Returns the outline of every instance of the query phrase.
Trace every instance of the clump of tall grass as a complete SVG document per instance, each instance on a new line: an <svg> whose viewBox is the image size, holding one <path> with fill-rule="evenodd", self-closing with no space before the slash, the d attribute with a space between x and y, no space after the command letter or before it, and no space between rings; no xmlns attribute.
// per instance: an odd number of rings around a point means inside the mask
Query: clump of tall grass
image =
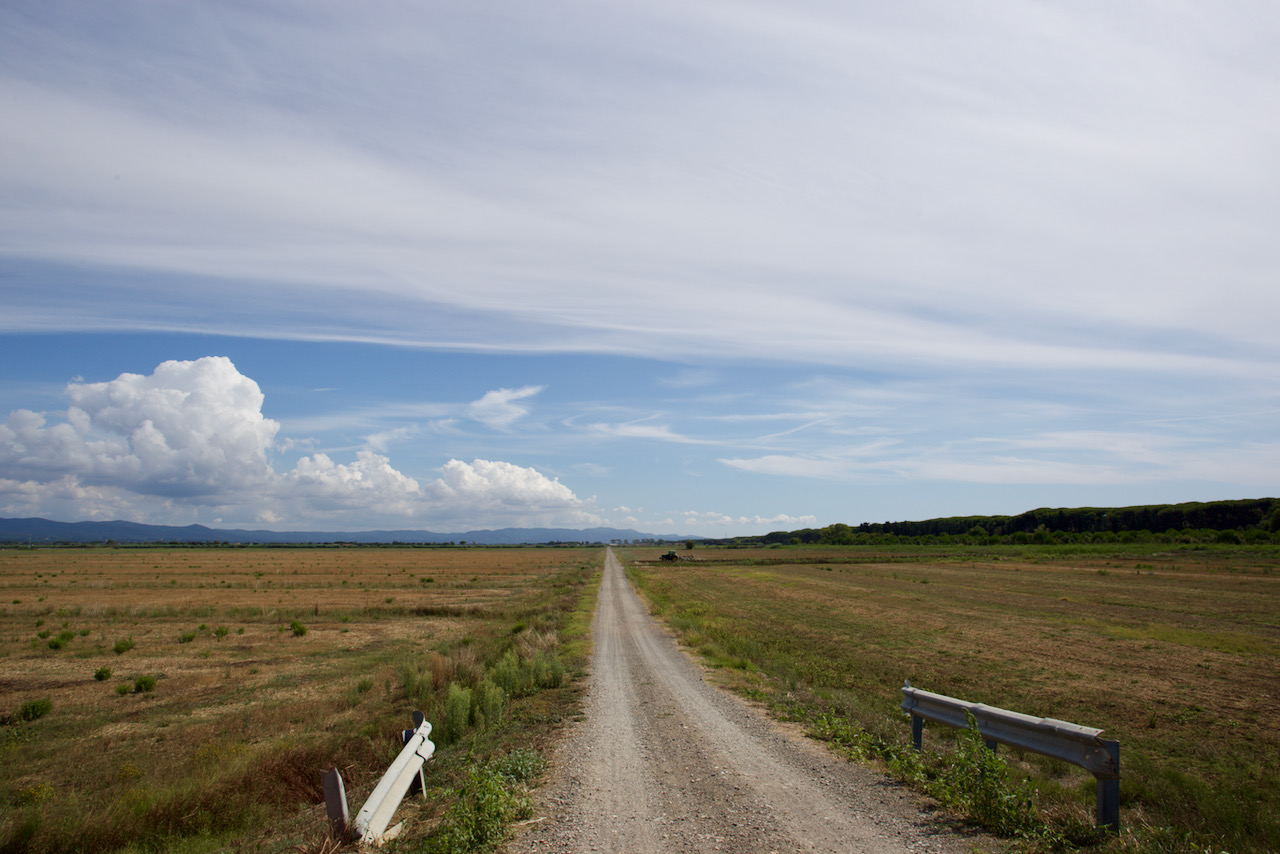
<svg viewBox="0 0 1280 854"><path fill-rule="evenodd" d="M508 650L503 656L489 671L489 678L509 696L514 697L524 696L545 688L559 687L563 683L564 673L563 664L555 654L539 649L526 658L522 658L513 650Z"/></svg>

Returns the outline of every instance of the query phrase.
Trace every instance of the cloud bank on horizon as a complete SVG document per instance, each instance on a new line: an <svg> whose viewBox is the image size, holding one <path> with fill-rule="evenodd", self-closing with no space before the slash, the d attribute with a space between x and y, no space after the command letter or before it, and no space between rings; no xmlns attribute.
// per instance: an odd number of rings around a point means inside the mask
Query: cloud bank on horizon
<svg viewBox="0 0 1280 854"><path fill-rule="evenodd" d="M1280 240L1278 8L1274 4L1020 3L647 3L502 5L290 3L48 3L0 6L0 288L0 331L17 355L0 372L7 421L0 431L0 512L72 517L363 525L615 524L714 533L971 512L1010 512L1051 503L1142 503L1270 493L1280 478ZM492 357L456 369L472 380L444 396L404 382L367 406L340 397L268 418L288 387L268 365L237 371L264 341ZM183 356L79 365L93 381L54 382L33 350L123 332L181 341ZM604 358L644 392L570 395Z"/></svg>
<svg viewBox="0 0 1280 854"><path fill-rule="evenodd" d="M288 471L277 471L271 459L280 425L262 414L263 393L225 357L206 357L195 361L162 363L151 376L124 374L109 382L68 384L66 419L50 425L43 414L18 409L0 428L0 494L10 498L9 510L63 508L95 518L115 518L123 511L150 518L157 503L180 518L201 507L217 517L294 527L335 522L408 526L427 517L442 525L503 524L511 516L503 510L516 507L524 524L599 524L600 518L565 486L533 470L502 462L448 460L435 480L424 485L394 469L386 456L362 449L351 463L336 463L323 453L304 456Z"/></svg>

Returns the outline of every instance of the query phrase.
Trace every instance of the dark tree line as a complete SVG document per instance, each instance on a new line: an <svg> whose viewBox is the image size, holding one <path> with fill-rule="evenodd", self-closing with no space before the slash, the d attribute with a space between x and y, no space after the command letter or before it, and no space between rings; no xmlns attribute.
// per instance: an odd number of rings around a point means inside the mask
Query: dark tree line
<svg viewBox="0 0 1280 854"><path fill-rule="evenodd" d="M1260 498L1239 500L1109 508L1039 508L1014 516L962 516L913 521L866 523L855 526L838 523L824 527L772 532L759 537L743 537L723 542L742 545L801 544L849 545L888 542L901 538L961 538L984 542L998 537L1018 542L1044 542L1079 541L1095 534L1106 540L1122 534L1174 535L1195 532L1200 540L1207 533L1227 534L1234 531L1234 536L1218 537L1222 541L1248 541L1280 533L1280 498Z"/></svg>

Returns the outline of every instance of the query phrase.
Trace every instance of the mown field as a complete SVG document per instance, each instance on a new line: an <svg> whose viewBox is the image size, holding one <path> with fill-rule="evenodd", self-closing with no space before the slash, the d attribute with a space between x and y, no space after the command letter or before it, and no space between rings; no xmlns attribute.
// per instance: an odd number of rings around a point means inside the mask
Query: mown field
<svg viewBox="0 0 1280 854"><path fill-rule="evenodd" d="M674 564L655 560L662 550L627 549L631 575L658 614L731 685L855 752L896 762L909 738L909 725L897 708L904 679L920 688L1018 711L1102 728L1121 743L1123 837L1102 842L1090 837L1095 781L1078 768L1029 754L1011 753L1010 774L1028 779L1047 839L1122 851L1280 851L1280 556L1273 547L1153 553L1113 547L1089 548L903 549L871 551L864 548L696 549ZM925 733L926 752L951 750L955 734L931 726ZM915 782L927 786L931 770Z"/></svg>
<svg viewBox="0 0 1280 854"><path fill-rule="evenodd" d="M423 709L436 728L437 758L428 766L433 798L407 811L412 837L402 850L451 850L486 844L526 806L521 791L541 768L540 747L576 705L590 613L603 552L599 549L363 548L156 548L0 549L0 851L319 851L325 830L320 773L337 765L346 779L353 814L396 752L413 709Z"/></svg>

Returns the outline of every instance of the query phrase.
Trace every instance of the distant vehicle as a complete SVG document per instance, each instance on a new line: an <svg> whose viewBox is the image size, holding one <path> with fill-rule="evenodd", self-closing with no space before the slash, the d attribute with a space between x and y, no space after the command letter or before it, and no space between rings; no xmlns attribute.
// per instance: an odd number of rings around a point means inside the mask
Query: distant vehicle
<svg viewBox="0 0 1280 854"><path fill-rule="evenodd" d="M662 555L660 559L666 561L677 561L679 558L676 552L673 550Z"/></svg>

